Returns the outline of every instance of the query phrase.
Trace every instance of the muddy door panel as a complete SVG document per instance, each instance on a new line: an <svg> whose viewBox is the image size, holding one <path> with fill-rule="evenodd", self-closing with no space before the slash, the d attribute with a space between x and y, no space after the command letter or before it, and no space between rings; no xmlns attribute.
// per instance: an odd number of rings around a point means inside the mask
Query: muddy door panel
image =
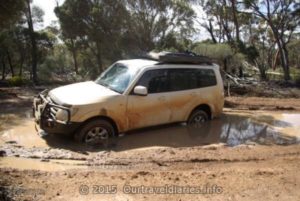
<svg viewBox="0 0 300 201"><path fill-rule="evenodd" d="M186 114L190 112L196 105L199 100L199 96L197 90L189 90L185 91L181 91L173 92L169 94L169 105L172 112L171 117L171 121L174 122L186 121Z"/></svg>
<svg viewBox="0 0 300 201"><path fill-rule="evenodd" d="M133 129L163 124L168 123L170 119L171 114L171 110L168 106L168 95L167 97L165 93L156 93L152 94L149 94L146 96L131 95L128 97L127 116L129 124L129 129Z"/></svg>

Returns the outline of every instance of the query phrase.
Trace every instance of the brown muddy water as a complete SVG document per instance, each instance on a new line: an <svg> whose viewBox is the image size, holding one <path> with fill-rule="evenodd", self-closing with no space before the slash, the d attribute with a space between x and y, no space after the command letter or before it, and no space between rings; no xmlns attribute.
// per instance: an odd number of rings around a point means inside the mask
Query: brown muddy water
<svg viewBox="0 0 300 201"><path fill-rule="evenodd" d="M164 147L188 147L219 143L224 143L230 146L235 146L241 144L257 143L260 144L277 144L284 145L300 143L300 114L296 113L262 112L264 111L251 112L244 112L231 110L227 110L221 117L208 122L202 126L197 128L191 128L182 124L175 124L144 129L128 133L116 139L114 149L116 151L121 151L139 148ZM39 137L34 127L34 122L31 117L23 118L11 116L4 122L0 128L0 145L9 142L13 142L24 147L46 147L68 149L82 149L87 148L76 143L70 138L51 135L44 138ZM0 117L0 122L4 119ZM8 119L14 119L12 122Z"/></svg>
<svg viewBox="0 0 300 201"><path fill-rule="evenodd" d="M256 111L225 110L221 117L208 122L197 128L193 128L180 124L175 124L149 128L127 133L118 138L113 142L113 146L108 148L116 152L120 152L137 149L154 149L160 147L191 147L212 144L224 143L229 146L236 146L242 144L259 144L268 145L273 144L286 145L300 143L300 113L287 113ZM88 168L84 160L72 160L72 157L68 158L63 157L58 160L48 159L43 159L44 155L36 158L32 157L35 153L41 151L49 155L50 151L46 150L58 150L60 154L68 156L71 153L90 153L103 151L103 147L88 147L84 145L76 143L70 138L55 135L51 135L41 138L37 133L34 127L34 122L28 111L25 115L18 115L12 114L0 115L0 149L7 151L14 150L15 146L21 152L26 152L25 156L15 157L11 155L7 157L0 157L0 168L8 167L22 169L32 169L50 171L58 171L71 169Z"/></svg>

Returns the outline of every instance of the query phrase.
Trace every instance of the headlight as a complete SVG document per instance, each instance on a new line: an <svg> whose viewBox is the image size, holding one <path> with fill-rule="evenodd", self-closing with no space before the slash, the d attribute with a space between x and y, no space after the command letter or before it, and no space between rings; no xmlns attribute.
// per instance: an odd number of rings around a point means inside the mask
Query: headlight
<svg viewBox="0 0 300 201"><path fill-rule="evenodd" d="M56 119L60 121L67 121L68 119L68 113L67 111L62 109L58 109L57 113L56 114ZM77 112L78 110L78 108L70 108L70 117L74 116Z"/></svg>
<svg viewBox="0 0 300 201"><path fill-rule="evenodd" d="M68 112L66 110L60 109L59 109L56 114L56 119L60 121L67 121L68 119Z"/></svg>

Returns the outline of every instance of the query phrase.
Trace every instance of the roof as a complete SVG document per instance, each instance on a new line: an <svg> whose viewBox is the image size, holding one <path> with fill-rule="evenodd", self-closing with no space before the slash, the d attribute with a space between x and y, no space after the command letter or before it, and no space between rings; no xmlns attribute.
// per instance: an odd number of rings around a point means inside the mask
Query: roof
<svg viewBox="0 0 300 201"><path fill-rule="evenodd" d="M158 64L158 61L143 59L132 59L128 60L121 60L117 62L120 63L121 63L129 67L130 68L142 68L146 66Z"/></svg>
<svg viewBox="0 0 300 201"><path fill-rule="evenodd" d="M173 67L177 67L179 66L184 68L193 67L198 67L215 68L219 68L219 66L215 64L209 63L211 64L205 63L201 63L203 64L197 63L199 64L195 63L175 62L162 62L149 59L130 59L128 60L120 60L116 63L120 63L122 64L133 70L137 70L141 69L145 67L154 67L157 65L169 64L173 66Z"/></svg>

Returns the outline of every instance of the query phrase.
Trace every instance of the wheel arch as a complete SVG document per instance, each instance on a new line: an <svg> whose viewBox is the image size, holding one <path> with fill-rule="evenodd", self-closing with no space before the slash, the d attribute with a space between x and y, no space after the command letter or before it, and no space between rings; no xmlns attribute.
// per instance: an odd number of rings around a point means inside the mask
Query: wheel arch
<svg viewBox="0 0 300 201"><path fill-rule="evenodd" d="M194 111L198 110L202 110L207 113L209 120L213 119L212 118L212 107L208 104L201 104L197 106L189 113L188 119Z"/></svg>
<svg viewBox="0 0 300 201"><path fill-rule="evenodd" d="M117 136L118 136L119 132L118 134L119 130L118 127L115 121L111 118L107 116L99 115L98 116L94 116L90 118L85 120L80 127L80 129L89 122L94 120L97 119L105 120L109 122L113 127Z"/></svg>

